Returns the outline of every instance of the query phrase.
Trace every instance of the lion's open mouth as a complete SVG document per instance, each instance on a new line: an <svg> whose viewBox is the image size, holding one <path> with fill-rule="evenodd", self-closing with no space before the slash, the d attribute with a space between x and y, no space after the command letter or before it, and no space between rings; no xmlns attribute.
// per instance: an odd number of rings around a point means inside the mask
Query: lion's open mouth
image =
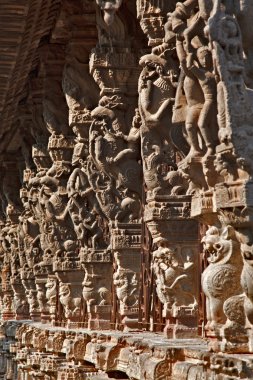
<svg viewBox="0 0 253 380"><path fill-rule="evenodd" d="M209 247L204 250L205 255L208 259L209 262L213 262L217 261L220 257L220 256L219 252L212 247Z"/></svg>

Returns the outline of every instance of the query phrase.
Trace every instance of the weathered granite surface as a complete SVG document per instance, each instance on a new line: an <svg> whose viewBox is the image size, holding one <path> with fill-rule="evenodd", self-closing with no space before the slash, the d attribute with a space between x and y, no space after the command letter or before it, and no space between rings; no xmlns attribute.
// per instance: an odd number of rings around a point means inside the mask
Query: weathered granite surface
<svg viewBox="0 0 253 380"><path fill-rule="evenodd" d="M0 0L0 308L1 338L0 369L3 379L77 380L86 378L175 379L252 379L253 325L253 58L253 0L53 0Z"/></svg>

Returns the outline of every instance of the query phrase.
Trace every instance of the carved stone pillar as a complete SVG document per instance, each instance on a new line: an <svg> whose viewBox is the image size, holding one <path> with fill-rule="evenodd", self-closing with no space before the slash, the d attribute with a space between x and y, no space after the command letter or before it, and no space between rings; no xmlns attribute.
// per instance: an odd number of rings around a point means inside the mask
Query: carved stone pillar
<svg viewBox="0 0 253 380"><path fill-rule="evenodd" d="M237 14L237 7L230 7L227 2L224 7L218 1L213 8L212 16L207 20L207 15L202 14L208 29L209 44L212 48L211 52L214 58L214 69L217 84L213 93L217 98L217 108L213 112L217 119L219 129L215 140L216 144L215 153L213 148L211 158L206 155L202 160L203 170L209 189L200 195L199 204L202 204L202 220L207 224L217 224L208 229L203 241L209 264L202 276L202 287L207 299L207 334L216 336L218 342L212 344L213 349L236 352L252 350L247 335L248 331L251 335L252 323L247 320L251 317L252 308L250 279L252 251L252 219L251 214L252 202L250 194L252 187L251 179L252 175L251 158L248 148L252 139L249 127L251 116L251 98L245 85L243 54L243 47L241 39L241 32L236 17L232 16ZM222 31L229 26L229 31L234 30L232 38L230 33L222 38ZM209 177L210 170L215 169L216 173L210 184ZM211 131L216 132L215 121L213 123ZM236 50L230 51L232 40ZM204 138L209 137L207 132ZM205 211L205 203L208 206Z"/></svg>
<svg viewBox="0 0 253 380"><path fill-rule="evenodd" d="M2 315L3 319L13 319L15 312L15 301L14 303L15 287L11 287L11 277L14 277L18 272L20 266L19 261L18 232L18 220L21 210L21 203L18 196L20 185L20 181L17 161L8 154L5 161L3 163L4 167L2 175L3 175L3 180L1 192L3 196L2 201L2 206L6 216L5 226L1 230L1 245L3 257L2 258L2 300L3 310Z"/></svg>
<svg viewBox="0 0 253 380"><path fill-rule="evenodd" d="M122 319L121 319L120 323L122 323L125 331L138 328L139 308L140 271L141 269L141 228L140 224L129 224L120 223L116 224L112 224L111 231L111 245L114 256L115 264L115 272L113 276L113 281L115 288L118 305L118 312Z"/></svg>

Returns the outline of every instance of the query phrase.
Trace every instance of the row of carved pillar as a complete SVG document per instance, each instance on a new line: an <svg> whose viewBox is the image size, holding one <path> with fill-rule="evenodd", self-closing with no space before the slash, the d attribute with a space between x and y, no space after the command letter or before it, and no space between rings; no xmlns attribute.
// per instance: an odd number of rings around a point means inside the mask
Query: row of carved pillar
<svg viewBox="0 0 253 380"><path fill-rule="evenodd" d="M30 75L27 99L18 124L21 141L20 157L10 149L3 160L1 193L3 214L0 236L2 262L1 319L30 319L74 328L80 326L103 330L113 328L128 330L146 327L152 330L164 329L168 338L195 338L203 331L210 339L212 349L236 352L252 352L253 293L252 270L252 216L251 193L252 188L251 125L251 88L246 87L244 79L245 59L237 9L232 9L226 1L186 0L185 2L145 1L83 3L83 9L77 1L72 9L66 0L52 35L54 39L38 49L38 69ZM201 256L199 223L207 228L202 241L205 253ZM89 27L91 38L86 37L81 25ZM206 307L200 297L201 291L206 295ZM98 28L97 45L94 37Z"/></svg>

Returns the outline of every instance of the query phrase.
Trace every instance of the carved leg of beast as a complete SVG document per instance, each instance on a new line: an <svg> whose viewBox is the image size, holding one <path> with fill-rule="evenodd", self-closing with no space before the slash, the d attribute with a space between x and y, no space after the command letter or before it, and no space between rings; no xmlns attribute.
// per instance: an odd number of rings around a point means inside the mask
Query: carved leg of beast
<svg viewBox="0 0 253 380"><path fill-rule="evenodd" d="M225 322L225 316L223 310L223 299L213 298L215 297L209 297L211 298L207 298L207 304L206 302L207 310L207 318L208 322L206 326L207 331L208 330L213 330L213 331L217 328L219 324L221 324Z"/></svg>
<svg viewBox="0 0 253 380"><path fill-rule="evenodd" d="M244 294L229 297L224 303L223 309L226 316L227 320L224 326L220 330L220 335L222 339L222 342L220 347L222 351L225 350L231 352L248 352L248 339L247 332L245 328L246 320L244 308L245 296Z"/></svg>
<svg viewBox="0 0 253 380"><path fill-rule="evenodd" d="M245 294L246 295L244 303L245 311L248 320L248 324L252 327L253 323L253 268L245 259L243 270L241 276L241 284Z"/></svg>
<svg viewBox="0 0 253 380"><path fill-rule="evenodd" d="M206 298L206 314L207 322L205 328L207 330L209 330L212 319L211 316L211 311L210 302L209 298Z"/></svg>

